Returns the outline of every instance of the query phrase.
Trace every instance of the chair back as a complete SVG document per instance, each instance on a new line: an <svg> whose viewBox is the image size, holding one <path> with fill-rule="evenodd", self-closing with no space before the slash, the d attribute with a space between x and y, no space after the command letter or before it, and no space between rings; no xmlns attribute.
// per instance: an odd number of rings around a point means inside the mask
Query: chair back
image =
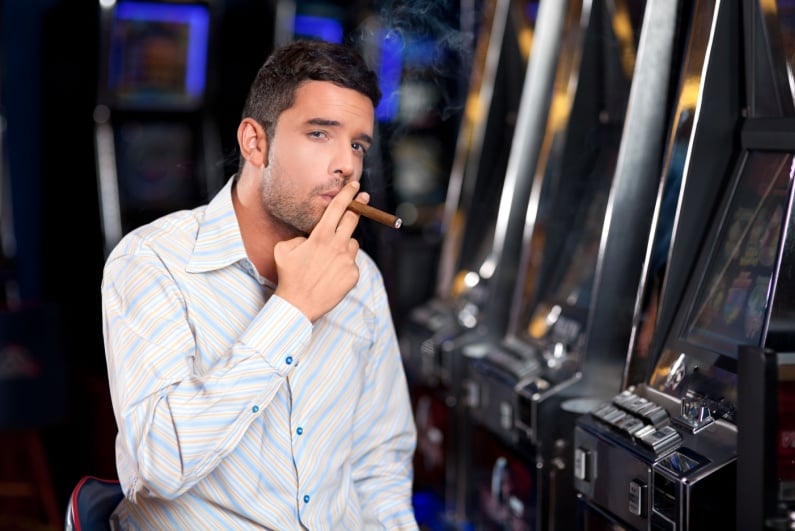
<svg viewBox="0 0 795 531"><path fill-rule="evenodd" d="M114 510L125 496L118 479L108 479L91 476L83 476L72 491L66 513L65 524L65 531L111 531L110 518Z"/></svg>

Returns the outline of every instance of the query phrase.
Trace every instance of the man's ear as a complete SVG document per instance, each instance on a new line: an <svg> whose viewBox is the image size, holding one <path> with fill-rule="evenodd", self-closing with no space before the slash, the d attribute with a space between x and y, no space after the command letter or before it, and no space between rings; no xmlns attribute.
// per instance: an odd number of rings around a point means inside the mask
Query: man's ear
<svg viewBox="0 0 795 531"><path fill-rule="evenodd" d="M240 123L238 128L237 135L238 142L241 154L249 163L257 167L263 167L267 165L267 136L263 127L255 120L251 118L244 118Z"/></svg>

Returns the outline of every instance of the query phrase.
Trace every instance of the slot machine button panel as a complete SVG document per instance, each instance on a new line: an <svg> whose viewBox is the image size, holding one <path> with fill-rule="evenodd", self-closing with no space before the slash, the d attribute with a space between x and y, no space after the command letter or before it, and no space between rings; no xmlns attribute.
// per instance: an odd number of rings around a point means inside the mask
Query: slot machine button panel
<svg viewBox="0 0 795 531"><path fill-rule="evenodd" d="M650 450L656 455L660 455L665 452L680 445L683 439L676 429L670 426L665 426L661 428L645 434L638 438L638 442Z"/></svg>
<svg viewBox="0 0 795 531"><path fill-rule="evenodd" d="M615 422L615 427L619 429L623 434L629 437L633 435L646 426L646 425L641 419L628 415Z"/></svg>
<svg viewBox="0 0 795 531"><path fill-rule="evenodd" d="M624 391L612 399L612 403L617 406L629 412L642 418L646 423L654 425L657 428L667 425L669 421L669 416L667 411L655 403L643 397L638 396L630 391Z"/></svg>
<svg viewBox="0 0 795 531"><path fill-rule="evenodd" d="M601 421L610 424L610 418L620 411L615 407L609 404L603 404L590 413L592 416Z"/></svg>
<svg viewBox="0 0 795 531"><path fill-rule="evenodd" d="M633 440L642 447L651 451L656 457L678 446L682 443L682 438L678 431L670 425L670 417L666 409L647 399L636 395L630 391L624 391L608 402L604 403L593 410L590 415L602 423L606 424L622 435Z"/></svg>
<svg viewBox="0 0 795 531"><path fill-rule="evenodd" d="M648 423L653 425L659 429L665 428L670 419L668 412L663 408L657 405L653 405L653 406L645 410L640 414Z"/></svg>

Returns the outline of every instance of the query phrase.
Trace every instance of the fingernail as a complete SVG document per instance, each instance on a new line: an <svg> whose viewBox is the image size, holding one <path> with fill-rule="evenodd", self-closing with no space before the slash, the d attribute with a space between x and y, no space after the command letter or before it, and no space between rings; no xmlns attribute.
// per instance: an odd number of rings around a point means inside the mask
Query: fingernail
<svg viewBox="0 0 795 531"><path fill-rule="evenodd" d="M355 189L359 189L360 185L361 184L357 181L351 181L351 183L350 183Z"/></svg>

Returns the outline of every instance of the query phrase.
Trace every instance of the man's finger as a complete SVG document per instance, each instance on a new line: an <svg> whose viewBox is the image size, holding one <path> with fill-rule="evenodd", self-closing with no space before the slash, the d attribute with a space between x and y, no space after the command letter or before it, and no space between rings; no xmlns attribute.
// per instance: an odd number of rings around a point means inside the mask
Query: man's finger
<svg viewBox="0 0 795 531"><path fill-rule="evenodd" d="M318 232L330 236L336 233L341 220L347 211L347 207L358 191L361 184L357 181L352 181L344 186L330 203L312 233ZM356 222L358 218L354 215L352 220ZM357 223L353 223L354 228Z"/></svg>
<svg viewBox="0 0 795 531"><path fill-rule="evenodd" d="M350 202L345 206L346 210L339 221L336 231L336 235L343 237L350 238L358 225L360 218L360 214L353 210L348 208L351 203L358 202L365 204L369 203L369 194L366 192L361 192Z"/></svg>

